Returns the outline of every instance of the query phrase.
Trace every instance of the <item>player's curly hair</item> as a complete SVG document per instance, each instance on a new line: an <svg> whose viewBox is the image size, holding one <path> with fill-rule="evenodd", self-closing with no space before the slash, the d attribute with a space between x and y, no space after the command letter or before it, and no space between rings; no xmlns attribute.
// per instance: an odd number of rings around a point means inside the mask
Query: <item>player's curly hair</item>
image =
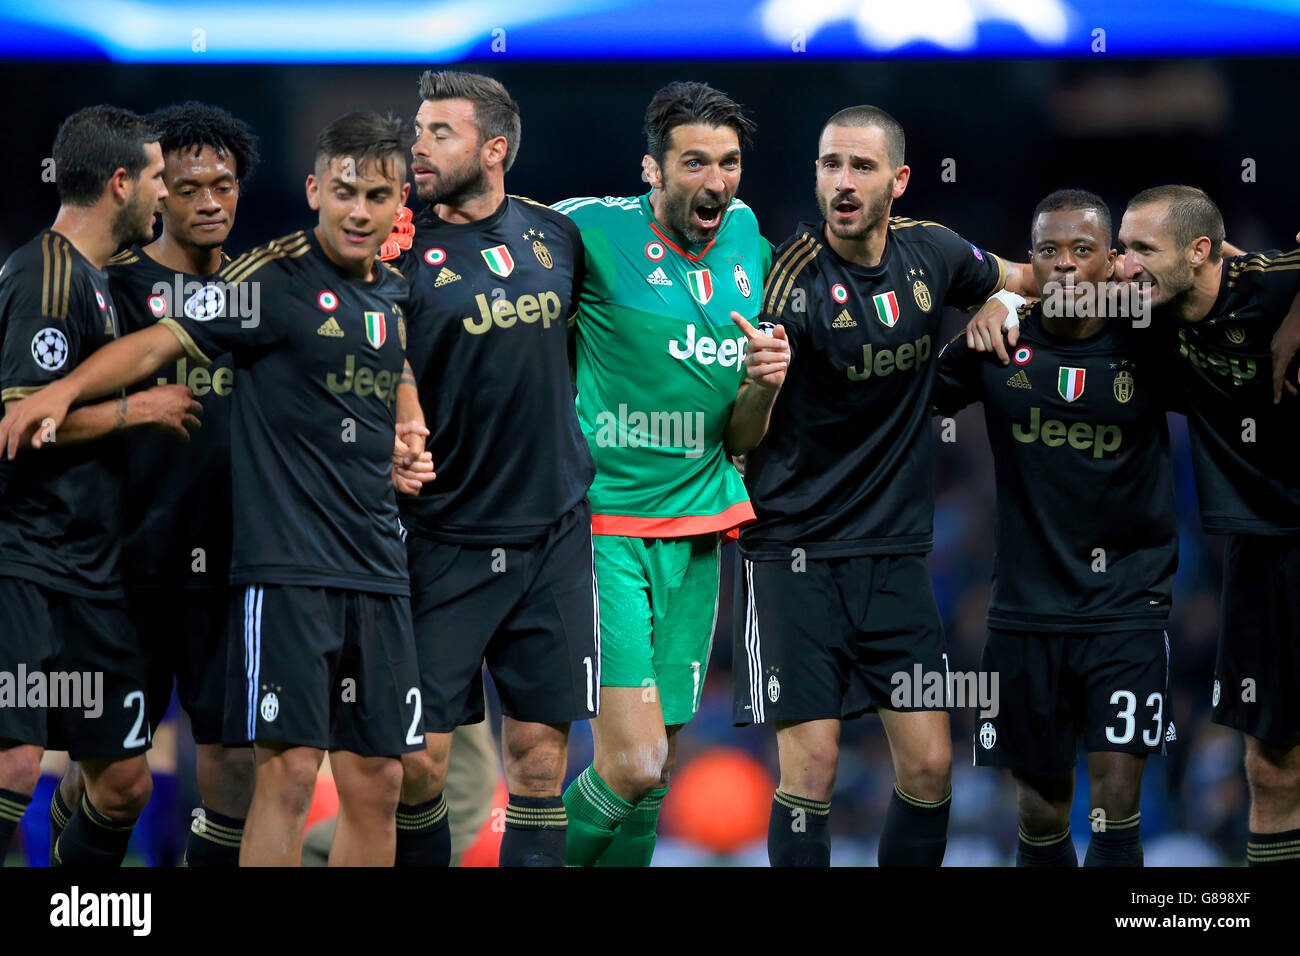
<svg viewBox="0 0 1300 956"><path fill-rule="evenodd" d="M681 125L701 124L713 127L727 126L735 131L742 148L751 145L756 128L755 122L747 116L741 106L724 93L700 82L675 81L658 90L647 107L643 129L647 142L647 151L662 167L667 152L672 130Z"/></svg>
<svg viewBox="0 0 1300 956"><path fill-rule="evenodd" d="M378 162L387 174L393 167L388 164L395 163L396 179L404 181L406 172L403 123L391 113L383 115L368 111L353 111L337 118L323 128L317 139L315 162L318 171L337 157L351 157L359 170L372 160Z"/></svg>
<svg viewBox="0 0 1300 956"><path fill-rule="evenodd" d="M148 116L148 122L157 132L163 155L190 150L197 152L204 147L210 147L221 157L229 156L234 159L236 177L242 185L251 178L260 161L257 139L248 125L222 108L196 101L189 101L158 109Z"/></svg>
<svg viewBox="0 0 1300 956"><path fill-rule="evenodd" d="M61 203L73 206L92 206L99 200L109 180L120 167L133 179L137 179L148 164L144 146L159 139L145 119L131 111L104 104L81 109L67 117L59 127L52 148L57 192Z"/></svg>
<svg viewBox="0 0 1300 956"><path fill-rule="evenodd" d="M1130 200L1128 206L1132 208L1161 203L1166 204L1164 226L1180 248L1185 248L1204 235L1211 241L1210 262L1221 259L1225 232L1222 215L1216 204L1199 188L1183 185L1163 185L1142 191Z"/></svg>
<svg viewBox="0 0 1300 956"><path fill-rule="evenodd" d="M1040 214L1064 211L1094 211L1104 232L1108 244L1112 242L1112 217L1108 206L1099 196L1085 190L1074 188L1065 188L1054 191L1040 201L1035 208L1031 220L1031 231Z"/></svg>

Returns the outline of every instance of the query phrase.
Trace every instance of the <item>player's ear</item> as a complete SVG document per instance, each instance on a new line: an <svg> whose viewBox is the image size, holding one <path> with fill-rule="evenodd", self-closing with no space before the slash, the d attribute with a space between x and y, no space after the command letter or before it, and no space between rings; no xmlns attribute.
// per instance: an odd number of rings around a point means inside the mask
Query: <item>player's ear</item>
<svg viewBox="0 0 1300 956"><path fill-rule="evenodd" d="M313 172L307 176L305 185L307 200L310 208L314 211L320 209L319 196L319 182Z"/></svg>
<svg viewBox="0 0 1300 956"><path fill-rule="evenodd" d="M661 172L657 163L653 156L646 154L642 160L642 175L643 181L647 182L655 189L662 189L663 185Z"/></svg>
<svg viewBox="0 0 1300 956"><path fill-rule="evenodd" d="M1189 261L1193 267L1198 267L1208 261L1211 242L1208 237L1203 236L1197 238L1191 246Z"/></svg>
<svg viewBox="0 0 1300 956"><path fill-rule="evenodd" d="M115 202L124 204L132 195L137 182L128 175L124 167L119 167L111 175L105 187L106 191L111 195Z"/></svg>
<svg viewBox="0 0 1300 956"><path fill-rule="evenodd" d="M892 198L896 199L901 197L904 193L910 178L910 168L906 165L902 165L894 172L894 182L891 192Z"/></svg>
<svg viewBox="0 0 1300 956"><path fill-rule="evenodd" d="M1114 277L1117 257L1117 250L1113 248L1107 252L1107 260L1106 279L1111 279Z"/></svg>
<svg viewBox="0 0 1300 956"><path fill-rule="evenodd" d="M508 144L505 136L497 136L487 141L483 148L483 159L491 164L499 165L504 169L505 160L508 150Z"/></svg>
<svg viewBox="0 0 1300 956"><path fill-rule="evenodd" d="M404 206L406 205L410 190L410 183L405 181L402 185L400 206Z"/></svg>

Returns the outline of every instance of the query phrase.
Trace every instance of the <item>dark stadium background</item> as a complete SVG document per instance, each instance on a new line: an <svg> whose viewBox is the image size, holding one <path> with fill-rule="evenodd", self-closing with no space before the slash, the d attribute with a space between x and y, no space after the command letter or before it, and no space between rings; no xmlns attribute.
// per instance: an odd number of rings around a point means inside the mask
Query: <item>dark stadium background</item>
<svg viewBox="0 0 1300 956"><path fill-rule="evenodd" d="M1204 187L1224 210L1229 239L1247 249L1291 247L1300 224L1300 198L1292 183L1300 139L1290 109L1298 65L1290 60L1128 62L1110 59L1017 61L523 64L459 63L452 68L487 72L504 82L523 108L522 147L507 189L548 203L574 195L640 194L641 117L653 90L673 78L706 80L744 102L759 124L757 142L745 155L741 197L754 208L766 236L778 244L800 219L814 218L812 162L822 121L843 106L867 101L891 111L905 127L911 182L895 213L940 221L979 245L1009 258L1024 259L1031 209L1045 193L1065 185L1091 189L1110 202L1117 228L1126 198L1147 186L1177 181ZM0 66L0 80L15 118L0 164L8 190L0 228L0 257L52 221L58 200L40 173L60 118L79 107L105 101L143 111L193 97L222 105L251 123L260 137L264 165L243 193L231 247L234 252L315 222L302 195L316 133L325 122L350 109L392 110L408 118L418 105L414 66L177 66L11 63ZM1236 863L1246 836L1246 801L1239 736L1208 724L1222 545L1199 530L1183 419L1171 416L1182 541L1173 621L1172 707L1178 738L1168 758L1149 761L1142 807L1147 864ZM935 547L929 563L956 670L975 670L982 644L992 556L994 489L981 412L973 408L959 416L957 443L937 445ZM954 801L947 863L998 864L1011 860L1016 834L1014 791L1007 775L971 768L971 710L954 715ZM871 862L892 779L887 743L876 719L847 723L832 817L837 863ZM701 713L680 737L679 773L704 751L720 746L747 750L775 773L775 745L771 730L730 727L731 589L734 548L724 548L723 600ZM155 799L163 815L138 831L134 851L143 859L172 863L196 800L188 769L172 781L161 775ZM663 839L657 863L704 862L711 854L688 840ZM571 747L570 776L590 760L590 734L578 727ZM1088 836L1086 785L1081 774L1072 829L1080 841ZM732 859L767 864L761 843ZM184 724L176 734L182 767L190 759ZM955 160L955 182L940 178L947 159ZM1079 508L1105 508L1105 501L1079 501ZM963 320L949 313L950 333ZM1253 182L1242 175L1253 159Z"/></svg>

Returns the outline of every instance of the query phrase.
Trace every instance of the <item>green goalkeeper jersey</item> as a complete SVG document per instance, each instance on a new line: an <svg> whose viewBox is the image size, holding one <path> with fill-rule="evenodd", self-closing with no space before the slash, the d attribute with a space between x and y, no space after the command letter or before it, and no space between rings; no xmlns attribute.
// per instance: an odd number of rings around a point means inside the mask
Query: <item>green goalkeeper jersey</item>
<svg viewBox="0 0 1300 956"><path fill-rule="evenodd" d="M742 479L724 451L723 438L744 372L744 337L729 316L732 310L756 320L771 259L771 245L761 236L752 209L733 199L713 240L700 246L682 245L656 223L648 194L637 198L574 198L554 205L572 218L581 230L586 260L576 328L576 403L580 425L596 463L597 473L589 493L593 509L593 533L658 538L731 531L754 517Z"/></svg>

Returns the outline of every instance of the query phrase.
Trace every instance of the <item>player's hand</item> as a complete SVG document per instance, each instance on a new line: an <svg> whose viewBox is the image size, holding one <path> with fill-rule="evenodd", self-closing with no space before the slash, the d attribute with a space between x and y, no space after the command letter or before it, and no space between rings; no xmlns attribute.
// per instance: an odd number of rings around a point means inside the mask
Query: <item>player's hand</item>
<svg viewBox="0 0 1300 956"><path fill-rule="evenodd" d="M381 245L379 252L379 258L384 261L388 261L398 258L402 252L410 250L415 233L412 211L407 206L402 206L395 215L392 230L389 236Z"/></svg>
<svg viewBox="0 0 1300 956"><path fill-rule="evenodd" d="M394 465L408 465L418 458L425 450L425 439L429 434L427 427L416 421L398 422L395 431L395 438L393 460Z"/></svg>
<svg viewBox="0 0 1300 956"><path fill-rule="evenodd" d="M47 441L57 442L57 428L62 425L67 416L71 399L66 389L62 388L60 381L49 385L27 398L10 405L4 417L0 422L0 448L4 449L5 457L11 460L15 458L21 446L30 439L31 447L38 449Z"/></svg>
<svg viewBox="0 0 1300 956"><path fill-rule="evenodd" d="M139 404L144 420L150 427L167 433L181 441L188 442L192 432L203 427L200 418L204 409L193 397L189 388L183 385L164 385L154 387L130 396L127 401Z"/></svg>
<svg viewBox="0 0 1300 956"><path fill-rule="evenodd" d="M392 482L398 493L415 496L419 494L424 484L436 478L431 452L426 451L406 465L394 465L392 471Z"/></svg>
<svg viewBox="0 0 1300 956"><path fill-rule="evenodd" d="M776 325L771 335L757 329L738 312L732 311L731 318L747 339L745 361L749 380L761 387L774 391L781 389L790 360L790 345L783 325Z"/></svg>
<svg viewBox="0 0 1300 956"><path fill-rule="evenodd" d="M1004 328L1010 316L1008 308L1001 302L995 299L989 299L969 322L966 328L966 339L968 348L978 352L994 352L1003 365L1009 364L1007 345L1014 347L1018 341L1019 331L1017 324L1006 330L1006 345L1003 341Z"/></svg>

